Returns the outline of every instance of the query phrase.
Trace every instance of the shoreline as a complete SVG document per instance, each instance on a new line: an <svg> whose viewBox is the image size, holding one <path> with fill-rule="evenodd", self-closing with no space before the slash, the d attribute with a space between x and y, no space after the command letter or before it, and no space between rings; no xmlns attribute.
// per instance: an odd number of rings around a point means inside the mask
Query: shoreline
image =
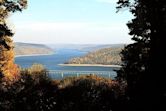
<svg viewBox="0 0 166 111"><path fill-rule="evenodd" d="M29 54L25 55L27 54L23 55L15 55L15 59L17 57L24 57L28 56L26 57L31 56L42 56L49 55L53 55L55 53L50 53L52 54Z"/></svg>
<svg viewBox="0 0 166 111"><path fill-rule="evenodd" d="M122 66L118 65L109 65L95 64L59 64L57 65L64 66L80 66L85 67L83 66L95 67L93 66L98 67L115 67L120 68Z"/></svg>

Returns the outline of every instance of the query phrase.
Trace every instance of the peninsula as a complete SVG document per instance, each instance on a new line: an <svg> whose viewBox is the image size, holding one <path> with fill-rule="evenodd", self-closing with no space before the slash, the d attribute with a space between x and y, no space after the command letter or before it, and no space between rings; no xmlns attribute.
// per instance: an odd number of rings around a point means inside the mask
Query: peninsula
<svg viewBox="0 0 166 111"><path fill-rule="evenodd" d="M49 55L54 53L53 49L52 49L49 47L43 44L39 44L25 43L16 42L15 45L15 49L14 49L16 57L21 56L29 56L34 55L32 56L37 55Z"/></svg>

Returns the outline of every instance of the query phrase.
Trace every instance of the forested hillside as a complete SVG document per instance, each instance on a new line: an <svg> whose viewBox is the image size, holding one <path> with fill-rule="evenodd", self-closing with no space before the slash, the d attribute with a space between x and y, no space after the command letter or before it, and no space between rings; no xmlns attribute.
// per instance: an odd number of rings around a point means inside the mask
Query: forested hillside
<svg viewBox="0 0 166 111"><path fill-rule="evenodd" d="M37 44L25 43L15 43L15 49L14 50L16 55L26 55L41 54L50 54L54 52L53 50L45 45L41 44Z"/></svg>
<svg viewBox="0 0 166 111"><path fill-rule="evenodd" d="M106 48L95 51L93 51L82 57L80 57L74 58L70 60L67 62L65 63L68 64L96 64L111 65L120 65L121 63L120 53L122 49L122 47L118 47L120 48Z"/></svg>

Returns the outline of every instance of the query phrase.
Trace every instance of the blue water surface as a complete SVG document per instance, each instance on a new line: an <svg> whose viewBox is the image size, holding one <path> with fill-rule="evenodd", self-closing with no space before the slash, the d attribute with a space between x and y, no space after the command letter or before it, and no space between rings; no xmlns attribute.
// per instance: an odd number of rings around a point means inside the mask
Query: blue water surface
<svg viewBox="0 0 166 111"><path fill-rule="evenodd" d="M27 56L17 57L15 59L16 64L20 65L23 68L27 68L31 66L32 64L37 63L42 64L49 70L56 70L73 71L112 71L114 75L116 72L113 70L118 70L118 68L106 67L90 66L91 67L87 66L61 66L57 64L62 64L69 60L70 59L74 57L79 57L84 55L88 53L89 52L79 51L81 50L67 49L58 49L60 50L56 50L54 54L50 55L31 56Z"/></svg>

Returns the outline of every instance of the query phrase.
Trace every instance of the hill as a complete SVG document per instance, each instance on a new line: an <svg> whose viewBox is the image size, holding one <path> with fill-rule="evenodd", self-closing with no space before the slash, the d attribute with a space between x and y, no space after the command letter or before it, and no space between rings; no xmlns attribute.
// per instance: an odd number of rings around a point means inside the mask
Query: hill
<svg viewBox="0 0 166 111"><path fill-rule="evenodd" d="M43 44L39 44L25 43L16 42L15 45L15 49L14 49L16 56L23 55L35 55L46 54L50 54L54 53L53 49L52 49L47 46Z"/></svg>
<svg viewBox="0 0 166 111"><path fill-rule="evenodd" d="M78 50L91 52L93 51L96 51L100 49L109 48L115 49L124 47L125 44L102 44L98 45L88 45L84 47L82 47Z"/></svg>
<svg viewBox="0 0 166 111"><path fill-rule="evenodd" d="M85 56L73 58L64 64L95 64L110 65L121 65L121 60L120 53L122 49L125 46L119 46L121 47L117 47L105 48L90 52L86 55Z"/></svg>
<svg viewBox="0 0 166 111"><path fill-rule="evenodd" d="M89 52L94 51L105 48L111 48L109 47L114 48L124 47L125 44L49 44L47 45L53 49L57 49L55 50L62 49L72 49L76 50L85 51Z"/></svg>

